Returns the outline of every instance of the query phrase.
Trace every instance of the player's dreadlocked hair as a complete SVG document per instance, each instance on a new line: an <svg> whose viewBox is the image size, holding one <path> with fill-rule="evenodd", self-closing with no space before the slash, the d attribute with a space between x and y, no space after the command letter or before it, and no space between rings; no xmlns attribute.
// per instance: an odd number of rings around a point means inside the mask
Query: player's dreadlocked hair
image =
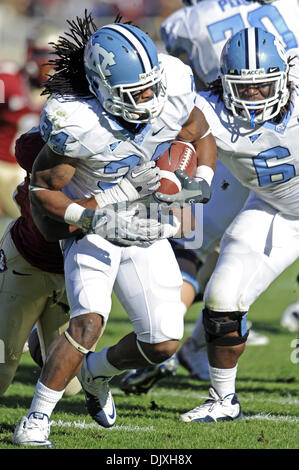
<svg viewBox="0 0 299 470"><path fill-rule="evenodd" d="M292 93L295 87L294 83L288 79L287 86L289 93L289 98L285 106L281 107L280 111L276 117L275 115L274 121L280 121L287 112L290 111L293 105L292 97ZM217 79L212 82L208 83L208 91L210 91L210 95L213 96L218 96L218 101L223 101L223 91L222 82L220 77L217 78ZM291 63L295 58L296 56L292 57L289 57L287 60L288 63L290 68L294 66L295 65Z"/></svg>
<svg viewBox="0 0 299 470"><path fill-rule="evenodd" d="M74 95L77 97L87 96L91 95L88 82L86 78L83 59L84 55L84 49L87 42L91 35L98 29L91 16L86 10L83 18L77 17L74 21L67 20L69 27L69 32L64 32L65 36L60 36L56 44L51 43L53 50L52 54L56 55L55 59L49 60L48 64L52 66L55 72L49 77L44 86L44 90L41 95L49 95L55 93L62 95Z"/></svg>
<svg viewBox="0 0 299 470"><path fill-rule="evenodd" d="M65 36L60 36L57 44L50 43L53 47L53 52L55 59L49 60L48 65L52 66L55 72L47 77L49 77L44 85L44 89L41 95L49 95L54 94L75 96L79 98L93 96L90 91L88 82L86 78L84 64L84 49L89 39L98 29L91 15L85 9L84 18L77 17L74 21L67 20L69 27L69 32L64 33ZM121 23L122 17L118 14L114 23Z"/></svg>

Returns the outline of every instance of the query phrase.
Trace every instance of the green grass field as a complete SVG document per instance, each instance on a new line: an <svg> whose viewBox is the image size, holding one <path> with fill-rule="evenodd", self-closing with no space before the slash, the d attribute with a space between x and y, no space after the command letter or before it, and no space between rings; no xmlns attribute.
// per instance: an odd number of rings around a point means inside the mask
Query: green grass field
<svg viewBox="0 0 299 470"><path fill-rule="evenodd" d="M238 422L210 424L188 423L179 422L179 415L201 403L207 395L209 383L196 381L189 378L188 373L180 366L175 377L162 379L147 395L126 395L118 388L119 378L112 380L111 384L118 415L115 426L110 429L100 428L86 413L83 392L72 398L61 399L52 416L51 440L55 442L57 449L180 449L299 449L299 398L298 394L299 372L299 365L290 359L295 350L291 346L292 341L296 339L296 334L287 332L280 327L280 316L286 306L298 299L298 288L296 277L299 271L298 261L279 277L252 307L249 317L257 331L269 336L270 342L267 346L248 346L239 362L237 388L245 417ZM4 397L0 398L0 449L14 449L10 439L16 425L22 415L26 414L31 402L35 384L39 375L39 369L26 352L23 357L14 380ZM112 344L131 330L126 314L114 297L112 313L105 332L99 344L99 348ZM189 334L200 310L201 304L197 303L192 306L185 318L185 338Z"/></svg>
<svg viewBox="0 0 299 470"><path fill-rule="evenodd" d="M269 345L248 347L239 362L238 383L237 388L242 404L245 418L239 422L210 424L182 423L178 421L179 415L200 403L207 396L208 383L191 380L183 368L179 368L177 376L160 381L147 395L136 396L124 394L118 387L118 379L114 379L111 385L117 408L118 418L115 427L109 430L98 427L86 413L83 394L61 400L52 416L53 421L51 437L59 449L299 449L298 435L299 427L298 364L291 363L291 343L297 336L282 330L279 325L280 314L288 303L295 300L298 293L295 278L299 267L298 263L281 276L256 303L252 308L250 317L256 330L268 335L270 339ZM25 414L30 404L39 371L27 352L23 358L13 383L4 397L0 398L0 449L14 448L10 443L10 436L20 417ZM113 310L106 330L101 342L103 346L113 344L121 335L130 331L130 326L123 311L114 298ZM189 332L200 308L200 304L195 304L186 316L186 331Z"/></svg>

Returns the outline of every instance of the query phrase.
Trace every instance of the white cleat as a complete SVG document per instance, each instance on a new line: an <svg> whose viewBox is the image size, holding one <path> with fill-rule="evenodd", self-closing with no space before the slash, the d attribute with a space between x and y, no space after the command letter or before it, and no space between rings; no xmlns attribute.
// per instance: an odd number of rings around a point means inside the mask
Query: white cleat
<svg viewBox="0 0 299 470"><path fill-rule="evenodd" d="M209 397L202 405L191 410L185 413L180 416L180 421L187 422L207 422L230 421L240 419L243 417L240 404L236 393L228 394L222 399L218 394L214 388L210 386L209 393Z"/></svg>
<svg viewBox="0 0 299 470"><path fill-rule="evenodd" d="M49 419L47 415L39 412L33 412L27 418L26 416L22 417L19 423L16 428L12 437L12 442L17 445L24 446L30 446L51 448L56 447L48 438L50 431L50 426Z"/></svg>
<svg viewBox="0 0 299 470"><path fill-rule="evenodd" d="M299 331L299 302L295 302L287 307L283 313L280 321L280 325L284 328L291 332L295 332Z"/></svg>
<svg viewBox="0 0 299 470"><path fill-rule="evenodd" d="M95 377L94 379L88 370L86 356L83 363L83 364L77 376L80 382L85 395L87 409L92 418L100 425L106 428L112 427L116 420L116 411L113 398L108 383L112 377Z"/></svg>
<svg viewBox="0 0 299 470"><path fill-rule="evenodd" d="M210 380L209 364L207 352L206 345L199 347L192 337L189 337L183 344L179 351L178 350L177 356L179 363L190 372L191 377L200 380Z"/></svg>
<svg viewBox="0 0 299 470"><path fill-rule="evenodd" d="M248 320L247 322L247 326L249 330L249 334L247 339L246 342L246 346L255 346L266 345L269 343L269 339L268 337L263 335L252 329L252 322Z"/></svg>

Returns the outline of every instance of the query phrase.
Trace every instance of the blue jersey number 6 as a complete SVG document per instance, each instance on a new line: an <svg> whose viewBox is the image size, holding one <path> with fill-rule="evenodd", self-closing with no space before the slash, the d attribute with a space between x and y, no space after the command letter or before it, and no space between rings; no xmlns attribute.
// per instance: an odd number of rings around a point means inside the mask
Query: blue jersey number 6
<svg viewBox="0 0 299 470"><path fill-rule="evenodd" d="M286 182L295 176L295 170L294 165L286 163L280 163L279 160L283 159L290 156L288 149L283 147L278 146L272 148L257 155L257 157L253 158L253 162L258 176L259 185L263 187L272 184Z"/></svg>

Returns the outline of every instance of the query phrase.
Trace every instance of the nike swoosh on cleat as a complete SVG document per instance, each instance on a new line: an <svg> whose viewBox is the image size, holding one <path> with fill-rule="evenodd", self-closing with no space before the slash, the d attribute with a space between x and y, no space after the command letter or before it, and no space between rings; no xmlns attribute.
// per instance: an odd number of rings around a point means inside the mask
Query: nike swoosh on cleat
<svg viewBox="0 0 299 470"><path fill-rule="evenodd" d="M110 419L114 419L115 415L115 407L113 406L112 414L107 413L109 414L108 415Z"/></svg>

